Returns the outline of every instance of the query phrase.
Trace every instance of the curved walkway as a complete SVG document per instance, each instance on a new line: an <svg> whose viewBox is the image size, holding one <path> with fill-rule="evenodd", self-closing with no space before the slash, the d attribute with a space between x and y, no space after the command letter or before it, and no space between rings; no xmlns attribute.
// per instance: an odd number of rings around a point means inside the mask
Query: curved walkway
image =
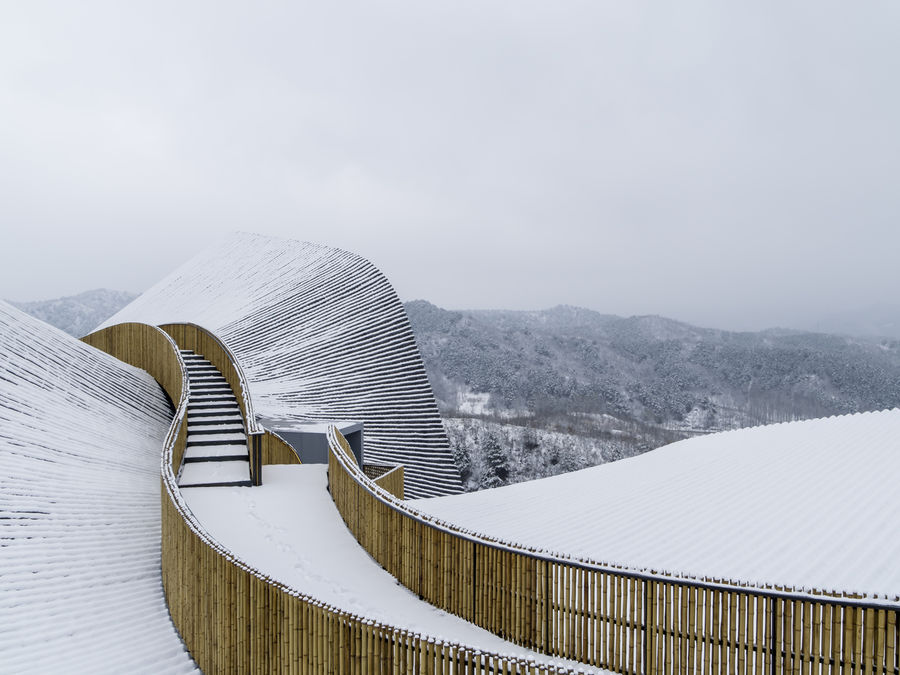
<svg viewBox="0 0 900 675"><path fill-rule="evenodd" d="M276 581L300 590L313 591L318 599L371 619L411 629L433 638L474 645L487 652L535 658L538 662L559 664L586 672L599 672L579 663L557 659L526 650L464 620L449 614L419 599L376 563L361 547L346 527L326 489L325 465L265 466L263 485L252 489L232 488L209 488L183 491L183 495L192 512L215 539L239 557Z"/></svg>

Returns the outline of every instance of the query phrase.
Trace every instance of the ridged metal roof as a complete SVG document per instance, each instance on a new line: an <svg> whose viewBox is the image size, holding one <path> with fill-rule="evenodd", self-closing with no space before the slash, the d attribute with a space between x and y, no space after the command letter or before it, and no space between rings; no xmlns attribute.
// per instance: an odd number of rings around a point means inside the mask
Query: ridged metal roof
<svg viewBox="0 0 900 675"><path fill-rule="evenodd" d="M453 524L497 539L637 571L808 591L852 594L897 603L900 590L900 409L756 427L686 439L632 458L558 476L446 498L419 500L410 505Z"/></svg>
<svg viewBox="0 0 900 675"><path fill-rule="evenodd" d="M232 349L245 372L256 411L260 418L317 421L347 420L364 422L364 460L371 463L402 463L405 467L406 493L410 498L460 493L462 485L413 334L402 304L384 274L358 255L326 246L248 234L231 234L208 247L106 322L104 326L132 320L147 323L192 322L211 330Z"/></svg>
<svg viewBox="0 0 900 675"><path fill-rule="evenodd" d="M160 579L159 474L161 449L171 420L169 405L158 384L148 375L90 347L0 301L0 618L0 672L92 672L198 672L170 619Z"/></svg>

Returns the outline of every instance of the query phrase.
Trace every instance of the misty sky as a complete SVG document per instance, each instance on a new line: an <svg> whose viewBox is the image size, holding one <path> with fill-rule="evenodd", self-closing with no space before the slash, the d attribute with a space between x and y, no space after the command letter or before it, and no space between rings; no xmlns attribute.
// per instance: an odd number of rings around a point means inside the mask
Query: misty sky
<svg viewBox="0 0 900 675"><path fill-rule="evenodd" d="M565 303L623 315L657 313L709 326L744 329L787 324L860 305L897 304L900 272L900 2L598 2L255 2L39 2L6 2L0 10L0 218L3 250L0 297L16 300L43 299L99 287L141 291L165 275L219 232L238 229L324 243L358 252L382 269L404 299L425 298L445 307L535 309Z"/></svg>

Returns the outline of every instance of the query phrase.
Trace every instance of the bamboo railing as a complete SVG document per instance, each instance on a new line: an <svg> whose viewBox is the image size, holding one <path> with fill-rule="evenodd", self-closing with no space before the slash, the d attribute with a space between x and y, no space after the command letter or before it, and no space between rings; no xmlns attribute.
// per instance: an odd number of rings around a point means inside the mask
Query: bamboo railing
<svg viewBox="0 0 900 675"><path fill-rule="evenodd" d="M360 467L365 476L372 480L374 484L385 490L398 499L404 500L404 467L401 465L390 465L366 463L360 466L354 454L351 452L346 456Z"/></svg>
<svg viewBox="0 0 900 675"><path fill-rule="evenodd" d="M215 673L267 674L272 673L338 673L376 675L461 675L481 673L532 675L575 672L560 665L487 652L451 641L445 641L386 624L329 605L271 579L224 548L209 535L184 501L174 478L185 446L188 393L186 369L173 339L155 327L142 324L120 324L88 336L82 340L153 374L177 407L164 445L161 466L161 575L171 618L197 665L208 675Z"/></svg>
<svg viewBox="0 0 900 675"><path fill-rule="evenodd" d="M384 473L373 480L374 484L386 491L396 498L402 500L404 499L404 469L401 464Z"/></svg>
<svg viewBox="0 0 900 675"><path fill-rule="evenodd" d="M245 422L245 427L248 434L262 433L263 429L256 420L246 378L236 358L231 351L215 334L196 324L188 323L169 323L158 327L171 336L180 349L191 350L209 360L223 375L235 394Z"/></svg>
<svg viewBox="0 0 900 675"><path fill-rule="evenodd" d="M277 434L263 428L256 419L246 377L236 357L226 344L210 331L196 324L190 323L169 323L159 327L172 337L179 348L191 350L209 360L223 375L234 393L239 405L248 437L248 446L251 482L255 485L262 484L262 466L268 464L299 464L300 460L295 450Z"/></svg>
<svg viewBox="0 0 900 675"><path fill-rule="evenodd" d="M595 563L546 554L464 530L420 512L375 484L355 463L346 441L333 426L329 431L329 491L348 528L371 556L410 590L437 607L464 618L523 647L628 674L705 673L820 675L826 673L897 675L900 671L900 598L883 603L640 574Z"/></svg>

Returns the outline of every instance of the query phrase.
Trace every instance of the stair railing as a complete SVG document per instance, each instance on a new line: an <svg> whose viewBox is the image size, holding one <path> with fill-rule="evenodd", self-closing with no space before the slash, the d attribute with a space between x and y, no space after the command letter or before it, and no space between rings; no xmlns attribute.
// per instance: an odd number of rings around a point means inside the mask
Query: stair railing
<svg viewBox="0 0 900 675"><path fill-rule="evenodd" d="M301 463L295 450L279 436L267 430L257 421L247 379L237 358L227 344L211 331L195 323L170 323L160 325L160 329L164 331L172 337L181 349L194 351L210 361L223 375L235 394L243 418L248 439L251 483L259 486L262 482L262 465L269 463Z"/></svg>

